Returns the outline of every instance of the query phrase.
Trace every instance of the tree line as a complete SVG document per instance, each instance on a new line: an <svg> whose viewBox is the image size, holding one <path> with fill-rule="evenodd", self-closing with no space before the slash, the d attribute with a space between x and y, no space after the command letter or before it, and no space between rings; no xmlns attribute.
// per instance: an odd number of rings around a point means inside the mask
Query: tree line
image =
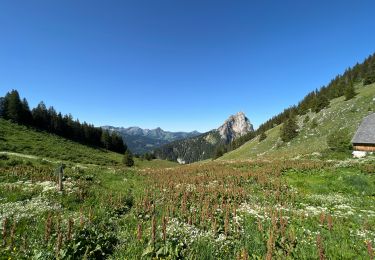
<svg viewBox="0 0 375 260"><path fill-rule="evenodd" d="M23 97L22 101L17 90L12 90L5 95L5 97L0 97L0 117L13 122L46 131L83 144L107 149L119 153L123 153L128 149L121 136L114 132L110 132L99 127L95 127L91 124L85 122L81 123L78 119L74 120L71 114L65 115L56 112L56 111L51 105L48 109L44 103L45 102L40 102L36 107L30 110L27 100Z"/></svg>
<svg viewBox="0 0 375 260"><path fill-rule="evenodd" d="M347 68L342 75L338 75L330 81L328 85L315 90L307 94L298 104L285 109L279 114L271 118L259 126L257 130L234 140L230 146L229 150L238 148L246 142L274 127L283 123L288 122L287 127L283 128L287 132L288 129L295 129L295 117L298 115L304 115L309 111L316 112L316 113L329 106L331 100L345 95L345 100L348 100L352 98L356 95L354 87L354 83L361 83L364 85L375 83L375 53L364 60L364 62L360 64L358 62L355 66ZM288 132L292 134L288 137L282 131L282 139L288 141L293 135L292 131Z"/></svg>

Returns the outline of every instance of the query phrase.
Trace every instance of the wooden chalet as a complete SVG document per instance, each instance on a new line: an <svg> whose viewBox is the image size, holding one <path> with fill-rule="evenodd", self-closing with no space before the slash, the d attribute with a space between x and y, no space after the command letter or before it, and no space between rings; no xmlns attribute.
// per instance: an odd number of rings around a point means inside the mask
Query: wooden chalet
<svg viewBox="0 0 375 260"><path fill-rule="evenodd" d="M375 113L374 113L364 118L359 127L352 140L353 150L358 151L371 152L375 152Z"/></svg>

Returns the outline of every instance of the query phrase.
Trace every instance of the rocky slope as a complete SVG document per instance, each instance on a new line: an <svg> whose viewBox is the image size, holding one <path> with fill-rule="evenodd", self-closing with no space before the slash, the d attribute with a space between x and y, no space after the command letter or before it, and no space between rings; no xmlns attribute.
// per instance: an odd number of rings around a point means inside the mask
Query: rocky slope
<svg viewBox="0 0 375 260"><path fill-rule="evenodd" d="M200 133L196 131L190 132L173 132L165 131L161 128L151 129L143 129L139 127L130 127L126 128L122 127L107 126L103 126L102 128L118 132L122 137L132 152L138 154L143 154L147 152L150 152L158 147L169 143L175 141L200 135Z"/></svg>
<svg viewBox="0 0 375 260"><path fill-rule="evenodd" d="M156 157L160 159L165 159L178 162L182 164L194 162L211 158L214 156L217 149L230 143L237 138L253 131L253 127L249 120L244 113L240 112L231 116L218 128L205 133L198 136L177 141L168 144L154 150Z"/></svg>
<svg viewBox="0 0 375 260"><path fill-rule="evenodd" d="M228 143L231 142L237 138L246 134L250 132L254 131L253 127L249 120L245 115L243 112L239 112L236 114L231 116L225 121L223 125L218 128L217 131L219 132L221 139L226 140L224 141Z"/></svg>

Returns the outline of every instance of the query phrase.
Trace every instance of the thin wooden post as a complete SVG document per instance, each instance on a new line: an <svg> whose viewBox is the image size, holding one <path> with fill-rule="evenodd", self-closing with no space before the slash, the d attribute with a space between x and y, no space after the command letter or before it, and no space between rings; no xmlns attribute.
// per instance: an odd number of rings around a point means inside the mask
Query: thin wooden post
<svg viewBox="0 0 375 260"><path fill-rule="evenodd" d="M63 166L61 166L63 165L59 166L58 177L58 191L62 191L63 189Z"/></svg>

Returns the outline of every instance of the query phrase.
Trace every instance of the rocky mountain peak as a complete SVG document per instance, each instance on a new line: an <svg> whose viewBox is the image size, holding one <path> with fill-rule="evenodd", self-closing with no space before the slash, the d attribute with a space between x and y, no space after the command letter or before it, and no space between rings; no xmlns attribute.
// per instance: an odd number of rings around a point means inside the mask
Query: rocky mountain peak
<svg viewBox="0 0 375 260"><path fill-rule="evenodd" d="M250 132L254 131L253 126L250 122L250 121L243 112L239 112L234 115L231 115L224 123L224 124L217 129L222 139L224 139L227 143L231 142L238 137L242 136Z"/></svg>

